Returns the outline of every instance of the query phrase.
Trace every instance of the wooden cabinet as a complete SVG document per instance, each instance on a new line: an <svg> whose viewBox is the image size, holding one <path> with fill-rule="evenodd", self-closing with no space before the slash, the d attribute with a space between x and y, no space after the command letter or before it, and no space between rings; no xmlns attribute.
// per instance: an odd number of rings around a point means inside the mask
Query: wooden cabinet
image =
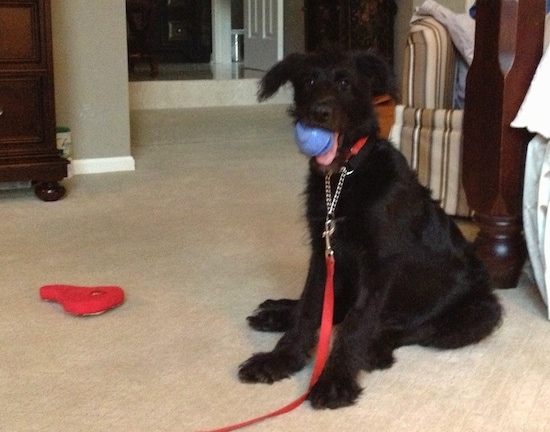
<svg viewBox="0 0 550 432"><path fill-rule="evenodd" d="M65 193L65 188L58 183L66 177L68 161L61 157L56 145L53 70L51 33L50 0L0 0L0 182L32 181L37 196L44 201L54 201L60 199Z"/></svg>
<svg viewBox="0 0 550 432"><path fill-rule="evenodd" d="M156 31L157 37L155 49L162 63L204 63L210 62L212 49L211 2L203 0L158 0L159 10L159 20Z"/></svg>
<svg viewBox="0 0 550 432"><path fill-rule="evenodd" d="M328 45L336 45L344 49L373 49L385 57L390 63L393 59L394 19L397 9L395 0L305 0L304 4L305 18L305 43L307 51L313 51Z"/></svg>

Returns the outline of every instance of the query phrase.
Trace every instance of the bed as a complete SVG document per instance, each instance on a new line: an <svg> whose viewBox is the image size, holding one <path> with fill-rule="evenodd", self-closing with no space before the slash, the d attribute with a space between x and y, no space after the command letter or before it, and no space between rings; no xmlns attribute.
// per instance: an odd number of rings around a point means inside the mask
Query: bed
<svg viewBox="0 0 550 432"><path fill-rule="evenodd" d="M463 125L463 184L469 205L475 213L473 217L479 228L479 233L474 242L475 250L489 269L494 285L499 288L511 288L517 285L527 254L527 249L523 232L522 214L523 206L522 200L527 146L533 135L526 127L514 129L511 125L526 95L543 53L544 28L546 9L546 0L478 0L476 6L476 21L474 59L467 75Z"/></svg>

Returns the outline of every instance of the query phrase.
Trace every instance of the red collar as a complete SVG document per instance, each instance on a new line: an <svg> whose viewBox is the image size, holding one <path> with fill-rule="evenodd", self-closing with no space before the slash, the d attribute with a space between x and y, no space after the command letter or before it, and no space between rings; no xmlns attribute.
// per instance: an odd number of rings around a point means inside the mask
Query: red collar
<svg viewBox="0 0 550 432"><path fill-rule="evenodd" d="M364 146L368 140L369 136L358 139L355 143L348 151L346 155L345 160L347 162L353 157L357 155L361 150Z"/></svg>

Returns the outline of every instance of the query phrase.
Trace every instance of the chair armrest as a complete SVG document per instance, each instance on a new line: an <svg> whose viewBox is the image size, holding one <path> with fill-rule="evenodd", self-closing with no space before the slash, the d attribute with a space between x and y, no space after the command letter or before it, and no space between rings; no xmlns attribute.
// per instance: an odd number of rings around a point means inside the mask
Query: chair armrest
<svg viewBox="0 0 550 432"><path fill-rule="evenodd" d="M404 105L418 108L447 109L452 108L454 86L456 78L456 50L446 28L432 17L427 17L412 24L405 48L402 82L402 101Z"/></svg>

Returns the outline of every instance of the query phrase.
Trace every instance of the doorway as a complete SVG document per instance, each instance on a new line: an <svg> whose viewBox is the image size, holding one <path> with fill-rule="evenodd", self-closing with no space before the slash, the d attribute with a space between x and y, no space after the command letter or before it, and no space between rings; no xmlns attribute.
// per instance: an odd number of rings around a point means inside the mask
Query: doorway
<svg viewBox="0 0 550 432"><path fill-rule="evenodd" d="M126 8L129 69L129 81L174 80L192 80L224 78L242 78L242 55L233 62L225 61L220 64L214 64L212 60L217 56L214 52L215 41L214 26L222 19L224 28L237 34L244 27L243 10L243 0L232 0L221 2L198 0L126 0ZM220 14L220 4L223 10ZM213 18L213 13L218 14Z"/></svg>

